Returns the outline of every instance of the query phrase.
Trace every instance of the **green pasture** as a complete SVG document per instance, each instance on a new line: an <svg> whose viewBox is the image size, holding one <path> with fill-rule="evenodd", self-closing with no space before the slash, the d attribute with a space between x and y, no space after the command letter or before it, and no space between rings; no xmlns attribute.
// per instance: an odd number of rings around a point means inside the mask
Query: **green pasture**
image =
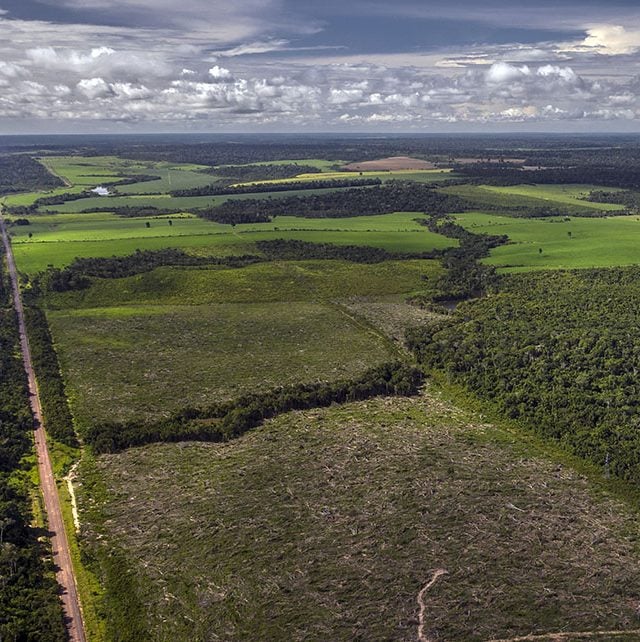
<svg viewBox="0 0 640 642"><path fill-rule="evenodd" d="M208 185L214 181L214 177L202 173L198 170L207 167L191 164L185 165L163 162L139 161L107 156L101 157L46 157L39 160L53 172L75 186L75 191L97 186L104 182L117 181L120 175L129 175L144 174L161 176L161 180L130 184L117 187L118 192L126 194L146 194Z"/></svg>
<svg viewBox="0 0 640 642"><path fill-rule="evenodd" d="M458 222L473 233L507 234L511 242L491 250L491 255L485 262L508 271L519 271L535 269L561 269L631 265L640 263L640 217L626 216L599 218L564 217L530 219L509 217L483 213L472 212L457 215Z"/></svg>
<svg viewBox="0 0 640 642"><path fill-rule="evenodd" d="M164 267L145 273L119 279L98 279L89 289L48 295L47 305L51 308L61 309L74 308L96 308L131 305L163 305L235 303L307 302L335 300L361 296L376 299L399 299L408 294L428 290L441 269L437 260L388 261L376 264L358 264L334 260L308 260L257 263L241 268L188 268Z"/></svg>
<svg viewBox="0 0 640 642"><path fill-rule="evenodd" d="M321 194L346 188L328 187L330 188L292 190L284 192L267 192L214 196L173 197L168 194L152 194L121 196L97 196L71 201L62 204L42 208L42 212L51 211L69 213L79 213L86 209L111 207L138 206L155 206L153 207L188 211L195 208L206 208L215 206L229 200L284 198L295 196L305 196L315 194ZM150 182L143 185L151 185Z"/></svg>
<svg viewBox="0 0 640 642"><path fill-rule="evenodd" d="M11 226L12 243L19 270L31 274L41 271L49 265L64 267L78 257L100 257L131 254L137 249L160 249L166 247L181 247L200 254L256 253L253 245L256 241L282 238L324 243L372 246L398 252L423 252L455 245L456 241L431 232L417 222L421 213L400 212L384 215L331 219L310 219L294 217L277 217L270 223L243 224L233 227L203 220L189 215L143 218L122 218L109 213L63 214L31 217L31 226Z"/></svg>
<svg viewBox="0 0 640 642"><path fill-rule="evenodd" d="M538 199L555 203L606 211L625 210L623 205L607 203L596 203L583 200L594 190L604 189L608 191L618 191L614 188L604 188L593 185L577 184L561 184L557 185L537 184L536 185L496 186L482 185L480 189L504 195L512 195Z"/></svg>
<svg viewBox="0 0 640 642"><path fill-rule="evenodd" d="M590 190L605 189L594 185L522 185L502 187L479 185L462 184L440 188L442 192L457 195L469 201L473 207L479 210L485 209L492 210L498 209L507 215L512 207L514 211L514 216L518 215L516 208L552 208L569 215L573 214L587 216L590 212L622 210L623 206L610 204L594 203L580 200L579 196L588 194Z"/></svg>
<svg viewBox="0 0 640 642"><path fill-rule="evenodd" d="M49 319L71 398L74 417L81 428L98 421L157 418L187 406L201 406L249 392L267 389L280 385L352 377L374 365L392 358L393 352L387 341L333 306L311 302L283 303L253 303L191 306L145 306L50 312Z"/></svg>

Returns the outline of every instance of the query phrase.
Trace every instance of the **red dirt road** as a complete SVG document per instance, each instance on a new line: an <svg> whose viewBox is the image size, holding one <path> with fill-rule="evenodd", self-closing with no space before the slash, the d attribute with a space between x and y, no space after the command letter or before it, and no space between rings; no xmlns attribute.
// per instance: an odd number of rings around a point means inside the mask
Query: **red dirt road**
<svg viewBox="0 0 640 642"><path fill-rule="evenodd" d="M35 422L34 434L40 481L49 528L54 562L57 568L57 580L60 586L66 625L71 642L86 642L86 640L69 547L63 521L61 507L48 450L42 417L42 411L26 331L23 308L19 289L16 268L3 217L0 210L0 229L7 259L7 264L11 280L14 304L19 323L20 339L24 365L28 378L30 402Z"/></svg>

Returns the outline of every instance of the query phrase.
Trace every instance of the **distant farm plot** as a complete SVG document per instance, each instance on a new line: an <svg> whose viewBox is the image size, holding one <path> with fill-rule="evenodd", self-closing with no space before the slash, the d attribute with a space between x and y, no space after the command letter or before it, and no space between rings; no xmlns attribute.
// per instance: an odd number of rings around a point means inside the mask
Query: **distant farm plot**
<svg viewBox="0 0 640 642"><path fill-rule="evenodd" d="M603 267L630 265L640 263L640 218L634 216L599 218L587 218L573 217L530 219L515 218L491 214L471 212L457 215L458 222L474 233L507 234L511 243L495 248L484 262L511 271L537 269Z"/></svg>
<svg viewBox="0 0 640 642"><path fill-rule="evenodd" d="M141 602L141 620L155 640L219 639L231 642L246 640L296 640L323 641L443 639L452 642L481 642L527 635L575 631L616 631L637 629L637 587L640 582L637 514L537 446L428 394L418 399L382 399L284 415L231 443L156 445L98 458L96 467L81 468L80 513L88 540L128 559L137 590L121 582L111 588L121 601ZM436 568L448 572L431 584ZM101 494L86 495L89 488L101 488Z"/></svg>
<svg viewBox="0 0 640 642"><path fill-rule="evenodd" d="M468 200L472 205L478 209L486 208L491 209L499 208L507 213L513 207L515 216L517 208L552 208L567 214L587 214L591 211L613 211L625 209L622 205L598 203L580 200L592 190L604 189L595 185L572 185L521 185L501 187L482 185L458 185L442 188L443 192L460 196Z"/></svg>
<svg viewBox="0 0 640 642"><path fill-rule="evenodd" d="M147 175L160 176L159 180L149 181L117 186L118 191L125 194L163 193L175 189L183 189L202 186L212 183L215 178L198 171L207 166L185 165L162 162L145 162L109 156L95 157L47 157L40 159L53 173L61 177L75 187L77 191L99 185L104 182L116 182L124 176Z"/></svg>
<svg viewBox="0 0 640 642"><path fill-rule="evenodd" d="M321 180L353 180L369 178L377 178L384 182L395 180L411 181L425 183L434 183L452 179L458 177L447 169L409 169L405 170L384 170L353 172L340 171L332 172L301 174L292 178L255 181L237 184L242 185L270 185L287 184L301 182L309 182Z"/></svg>
<svg viewBox="0 0 640 642"><path fill-rule="evenodd" d="M556 203L606 211L624 210L624 206L617 204L591 202L584 200L592 190L605 189L609 191L618 191L614 188L602 188L597 186L584 184L544 185L520 185L503 187L491 186L480 186L481 189L500 194L521 196L529 198L533 198Z"/></svg>
<svg viewBox="0 0 640 642"><path fill-rule="evenodd" d="M385 339L355 322L338 308L318 303L299 302L293 307L287 303L224 304L200 306L139 306L51 312L49 318L72 401L74 415L81 428L97 421L156 418L187 406L201 406L249 392L271 388L280 385L351 377L376 364L392 358L392 350Z"/></svg>
<svg viewBox="0 0 640 642"><path fill-rule="evenodd" d="M277 217L270 223L248 224L232 227L189 216L176 216L127 219L106 213L45 215L31 217L32 225L11 227L16 260L20 271L34 273L44 269L50 264L59 267L67 265L77 257L99 257L130 254L137 249L160 249L164 247L181 247L200 254L236 254L255 253L254 241L281 238L326 243L368 245L398 252L423 252L457 245L456 241L431 232L418 222L424 215L418 213L401 212L384 215L331 219L310 219L294 217Z"/></svg>

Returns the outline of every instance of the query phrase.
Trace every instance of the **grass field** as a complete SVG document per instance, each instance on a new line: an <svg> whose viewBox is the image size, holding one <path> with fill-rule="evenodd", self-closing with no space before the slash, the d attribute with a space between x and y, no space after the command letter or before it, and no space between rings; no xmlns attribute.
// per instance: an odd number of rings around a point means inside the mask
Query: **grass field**
<svg viewBox="0 0 640 642"><path fill-rule="evenodd" d="M416 221L421 215L417 213L402 212L387 215L332 219L308 219L293 217L278 217L271 223L249 224L232 227L189 216L177 216L126 219L106 213L78 214L61 214L31 217L32 225L11 227L15 257L20 270L31 275L45 269L49 264L59 267L69 264L75 257L124 255L133 253L137 249L160 249L166 247L181 247L200 254L240 254L256 252L254 245L255 241L281 238L341 244L369 245L399 252L421 252L449 247L458 242L430 232Z"/></svg>
<svg viewBox="0 0 640 642"><path fill-rule="evenodd" d="M465 213L457 216L457 220L465 227L474 233L507 234L513 243L495 248L484 262L511 271L537 269L604 267L637 264L640 260L639 246L640 242L640 221L638 217L581 218L572 216L568 221L560 218L526 219L479 213Z"/></svg>
<svg viewBox="0 0 640 642"><path fill-rule="evenodd" d="M48 305L55 309L78 308L92 308L141 304L150 305L164 305L228 303L255 303L335 300L358 296L378 299L399 298L403 295L426 290L441 269L436 261L421 260L391 261L371 265L350 263L342 261L317 260L313 261L293 261L255 264L244 268L222 268L200 269L163 267L153 271L121 279L100 279L89 289L48 295Z"/></svg>
<svg viewBox="0 0 640 642"><path fill-rule="evenodd" d="M338 308L318 303L299 302L293 307L288 303L258 303L187 306L148 306L114 307L89 310L50 312L49 319L72 400L73 415L81 429L95 421L156 418L187 406L201 406L256 390L269 389L279 385L351 377L376 364L391 359L394 353L385 339L355 322Z"/></svg>
<svg viewBox="0 0 640 642"><path fill-rule="evenodd" d="M618 205L595 203L580 200L579 195L586 195L590 190L607 189L593 185L520 185L504 187L498 187L483 185L457 185L442 188L443 192L460 196L471 202L474 208L481 210L486 208L490 210L499 208L507 213L512 208L554 208L567 215L584 215L592 211L608 211L623 210L623 206Z"/></svg>
<svg viewBox="0 0 640 642"><path fill-rule="evenodd" d="M87 496L81 487L80 504L85 536L96 545L114 548L127 555L138 590L120 598L141 600L153 640L413 641L420 639L472 642L537 633L637 629L638 585L640 581L637 514L536 445L511 432L487 424L483 418L447 404L433 392L417 399L382 399L280 416L239 440L225 444L156 445L98 459L97 470L88 465L83 468L83 488L96 477L103 480L102 494ZM448 571L419 598L437 568ZM419 604L424 605L424 622L419 619Z"/></svg>
<svg viewBox="0 0 640 642"><path fill-rule="evenodd" d="M604 188L593 185L577 184L551 185L521 185L501 187L495 186L480 186L481 189L503 195L512 195L549 201L554 204L561 204L606 211L613 211L626 209L623 205L591 202L583 200L592 190L604 189L608 191L618 191L614 188Z"/></svg>

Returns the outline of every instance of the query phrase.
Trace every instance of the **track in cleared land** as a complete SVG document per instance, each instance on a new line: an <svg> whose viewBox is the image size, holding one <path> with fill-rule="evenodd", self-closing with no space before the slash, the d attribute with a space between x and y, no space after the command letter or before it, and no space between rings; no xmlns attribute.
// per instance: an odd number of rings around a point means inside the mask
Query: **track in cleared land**
<svg viewBox="0 0 640 642"><path fill-rule="evenodd" d="M73 570L69 546L62 516L62 512L47 445L42 416L42 410L25 326L24 311L21 300L15 263L2 212L0 210L0 227L12 289L13 299L19 325L20 340L24 366L27 373L30 403L34 419L34 435L40 481L50 534L54 562L57 568L56 576L61 589L61 596L65 617L65 623L71 642L86 642L82 617Z"/></svg>

